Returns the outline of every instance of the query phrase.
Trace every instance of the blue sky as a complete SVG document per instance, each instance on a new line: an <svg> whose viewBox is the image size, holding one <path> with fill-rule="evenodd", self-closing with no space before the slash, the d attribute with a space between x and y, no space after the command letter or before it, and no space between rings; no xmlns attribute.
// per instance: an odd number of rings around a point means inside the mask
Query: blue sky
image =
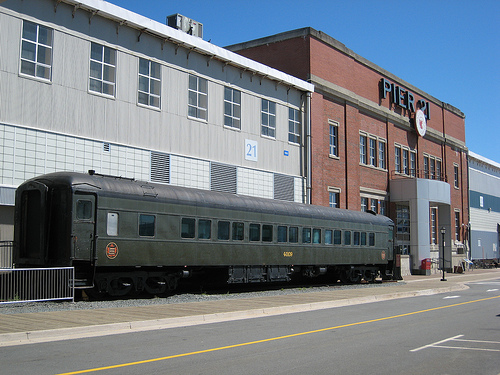
<svg viewBox="0 0 500 375"><path fill-rule="evenodd" d="M221 47L304 27L311 27L326 33L360 55L441 101L449 103L466 114L466 146L472 151L500 163L500 121L497 113L500 109L500 0L494 0L339 0L279 1L203 0L178 1L158 0L110 0L110 2L164 24L167 15L178 13L204 24L204 38Z"/></svg>

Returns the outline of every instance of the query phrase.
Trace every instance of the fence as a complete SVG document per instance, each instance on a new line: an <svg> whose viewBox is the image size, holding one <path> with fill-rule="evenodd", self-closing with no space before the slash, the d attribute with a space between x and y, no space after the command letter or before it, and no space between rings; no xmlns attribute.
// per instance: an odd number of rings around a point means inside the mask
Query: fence
<svg viewBox="0 0 500 375"><path fill-rule="evenodd" d="M0 304L43 301L54 300L69 300L74 301L74 267L65 267L63 268L58 268L8 269L0 269Z"/></svg>
<svg viewBox="0 0 500 375"><path fill-rule="evenodd" d="M12 268L13 266L13 242L11 241L0 241L0 269L8 268Z"/></svg>

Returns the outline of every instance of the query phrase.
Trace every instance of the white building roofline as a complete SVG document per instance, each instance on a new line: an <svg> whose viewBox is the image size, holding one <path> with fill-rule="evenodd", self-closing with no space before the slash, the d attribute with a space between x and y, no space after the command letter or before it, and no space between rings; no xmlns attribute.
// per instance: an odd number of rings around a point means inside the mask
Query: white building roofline
<svg viewBox="0 0 500 375"><path fill-rule="evenodd" d="M210 56L235 67L252 72L267 78L293 87L300 90L310 92L314 92L314 85L275 69L237 54L228 50L176 29L105 1L101 0L61 0L65 3L75 7L75 9L82 9L102 17L113 20L122 24L136 29L144 33L148 33L204 55Z"/></svg>
<svg viewBox="0 0 500 375"><path fill-rule="evenodd" d="M469 150L469 156L473 158L486 164L488 164L499 169L500 169L500 163L498 163L480 155L473 152Z"/></svg>

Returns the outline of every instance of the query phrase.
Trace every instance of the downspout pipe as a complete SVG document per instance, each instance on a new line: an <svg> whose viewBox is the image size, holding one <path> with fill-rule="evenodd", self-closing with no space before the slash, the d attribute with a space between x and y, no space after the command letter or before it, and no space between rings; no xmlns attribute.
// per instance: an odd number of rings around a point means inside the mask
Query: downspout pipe
<svg viewBox="0 0 500 375"><path fill-rule="evenodd" d="M306 101L306 114L305 118L306 122L306 179L306 204L311 204L311 191L312 169L312 148L311 143L312 145L311 136L311 92L307 92Z"/></svg>

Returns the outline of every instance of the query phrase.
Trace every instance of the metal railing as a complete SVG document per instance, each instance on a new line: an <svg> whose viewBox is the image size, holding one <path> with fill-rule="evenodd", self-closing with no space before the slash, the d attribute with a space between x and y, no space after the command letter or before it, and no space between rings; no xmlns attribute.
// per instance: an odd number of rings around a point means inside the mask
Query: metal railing
<svg viewBox="0 0 500 375"><path fill-rule="evenodd" d="M13 267L13 242L11 241L0 241L0 269L9 269Z"/></svg>
<svg viewBox="0 0 500 375"><path fill-rule="evenodd" d="M441 181L448 182L447 175L427 170L422 170L406 168L401 168L401 170L391 170L391 179L414 178L429 179Z"/></svg>
<svg viewBox="0 0 500 375"><path fill-rule="evenodd" d="M55 300L69 300L74 301L74 267L64 267L62 268L44 268L22 269L0 269L0 304L27 302L33 302Z"/></svg>

